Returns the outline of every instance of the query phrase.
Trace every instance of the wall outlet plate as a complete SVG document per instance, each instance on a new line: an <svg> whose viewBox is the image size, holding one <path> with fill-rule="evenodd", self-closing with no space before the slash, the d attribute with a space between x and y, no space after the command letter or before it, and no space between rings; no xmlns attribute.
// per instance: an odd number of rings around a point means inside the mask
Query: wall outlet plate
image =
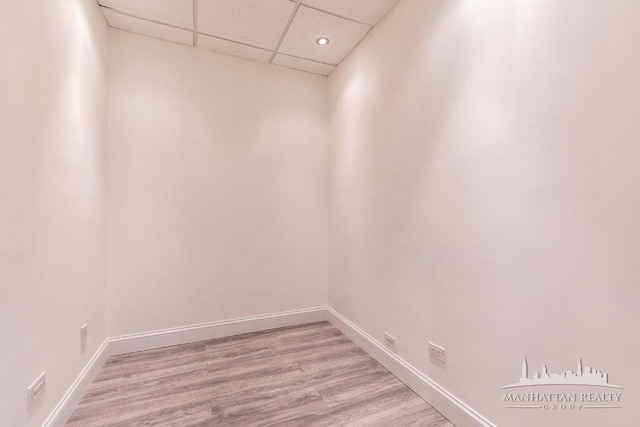
<svg viewBox="0 0 640 427"><path fill-rule="evenodd" d="M442 347L435 344L429 341L428 346L429 356L434 359L439 361L443 363L446 363L446 352L445 348Z"/></svg>
<svg viewBox="0 0 640 427"><path fill-rule="evenodd" d="M387 333L385 333L384 338L385 345L393 349L395 349L395 346L396 338Z"/></svg>
<svg viewBox="0 0 640 427"><path fill-rule="evenodd" d="M88 324L85 324L81 326L80 336L81 340L81 351L83 352L85 351L88 337Z"/></svg>
<svg viewBox="0 0 640 427"><path fill-rule="evenodd" d="M31 409L36 402L41 399L46 389L46 372L43 372L27 389L27 411L31 410Z"/></svg>

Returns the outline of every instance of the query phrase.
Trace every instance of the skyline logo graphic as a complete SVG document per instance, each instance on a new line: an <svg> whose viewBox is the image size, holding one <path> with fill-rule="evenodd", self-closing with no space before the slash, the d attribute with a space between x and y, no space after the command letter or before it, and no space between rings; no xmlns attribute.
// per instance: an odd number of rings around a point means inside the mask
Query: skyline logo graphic
<svg viewBox="0 0 640 427"><path fill-rule="evenodd" d="M521 379L518 383L513 384L502 387L504 389L534 386L563 385L595 386L617 388L621 389L622 387L615 385L609 383L608 374L592 367L583 367L582 357L578 360L576 372L569 370L562 373L549 373L547 365L543 365L542 370L533 374L531 379L528 374L529 370L526 355L523 358Z"/></svg>
<svg viewBox="0 0 640 427"><path fill-rule="evenodd" d="M542 369L529 376L529 365L525 354L522 364L521 376L519 382L501 387L505 391L502 399L506 409L536 409L553 412L562 411L573 411L611 409L622 409L623 387L609 383L609 374L593 367L585 367L581 357L578 360L575 372L570 370L560 373L550 373L547 365L543 364ZM536 390L537 386L547 386L542 391ZM606 391L606 388L617 390ZM517 390L524 387L526 390Z"/></svg>

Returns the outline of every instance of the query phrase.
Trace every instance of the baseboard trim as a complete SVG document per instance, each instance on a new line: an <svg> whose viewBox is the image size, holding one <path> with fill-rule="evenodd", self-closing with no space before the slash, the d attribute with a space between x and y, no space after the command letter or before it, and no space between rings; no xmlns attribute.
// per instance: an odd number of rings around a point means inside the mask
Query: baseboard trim
<svg viewBox="0 0 640 427"><path fill-rule="evenodd" d="M74 409L80 401L86 390L92 382L108 358L108 349L109 341L107 338L96 351L90 360L75 380L44 423L42 427L51 427L64 426L71 415Z"/></svg>
<svg viewBox="0 0 640 427"><path fill-rule="evenodd" d="M64 426L87 389L108 358L110 356L176 345L261 331L283 327L323 321L327 320L327 307L317 307L307 309L297 310L228 320L128 335L107 338L91 359L59 402L43 425L43 427L60 427Z"/></svg>
<svg viewBox="0 0 640 427"><path fill-rule="evenodd" d="M332 324L380 363L458 427L496 427L496 426L434 381L423 374L407 362L389 350L357 326L330 307L311 308L188 326L107 338L87 364L44 423L43 427L63 427L87 389L109 356L129 353L182 344L255 332L328 320Z"/></svg>
<svg viewBox="0 0 640 427"><path fill-rule="evenodd" d="M457 427L497 427L492 423L437 383L419 371L403 359L393 353L353 323L328 306L327 311L327 320L364 350L448 419Z"/></svg>
<svg viewBox="0 0 640 427"><path fill-rule="evenodd" d="M109 356L117 355L188 343L207 340L284 327L322 321L326 320L326 307L311 308L228 320L148 332L114 337L109 339Z"/></svg>

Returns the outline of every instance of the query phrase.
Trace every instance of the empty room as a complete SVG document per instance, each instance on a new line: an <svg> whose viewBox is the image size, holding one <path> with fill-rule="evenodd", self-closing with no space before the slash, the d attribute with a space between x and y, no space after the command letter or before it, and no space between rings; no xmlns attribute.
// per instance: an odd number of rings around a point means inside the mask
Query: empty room
<svg viewBox="0 0 640 427"><path fill-rule="evenodd" d="M0 0L0 427L226 426L535 427L637 427L640 420L640 2L633 0Z"/></svg>

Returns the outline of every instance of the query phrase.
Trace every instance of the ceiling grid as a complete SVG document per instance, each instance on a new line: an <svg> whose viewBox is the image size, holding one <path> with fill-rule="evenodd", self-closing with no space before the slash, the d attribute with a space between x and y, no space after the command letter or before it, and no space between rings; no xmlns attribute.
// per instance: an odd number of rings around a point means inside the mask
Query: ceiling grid
<svg viewBox="0 0 640 427"><path fill-rule="evenodd" d="M198 47L198 19L197 15L198 7L198 0L193 0L193 45L194 47Z"/></svg>
<svg viewBox="0 0 640 427"><path fill-rule="evenodd" d="M97 0L110 26L119 29L226 54L322 75L329 75L335 68L360 42L368 33L395 5L400 0ZM321 46L316 40L325 36L330 42Z"/></svg>

